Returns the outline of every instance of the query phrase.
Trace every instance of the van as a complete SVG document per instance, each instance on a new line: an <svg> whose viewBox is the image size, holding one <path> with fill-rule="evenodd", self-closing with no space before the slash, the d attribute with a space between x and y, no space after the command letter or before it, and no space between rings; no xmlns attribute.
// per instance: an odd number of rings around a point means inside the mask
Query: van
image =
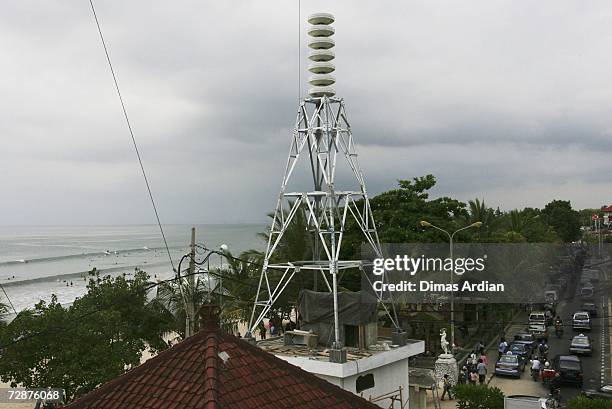
<svg viewBox="0 0 612 409"><path fill-rule="evenodd" d="M591 330L591 322L590 317L588 312L582 311L574 313L572 321L573 330Z"/></svg>
<svg viewBox="0 0 612 409"><path fill-rule="evenodd" d="M553 303L558 301L559 300L557 290L550 289L550 290L545 291L545 300L549 303Z"/></svg>
<svg viewBox="0 0 612 409"><path fill-rule="evenodd" d="M594 290L592 286L586 286L580 289L580 296L583 298L592 298L594 293Z"/></svg>
<svg viewBox="0 0 612 409"><path fill-rule="evenodd" d="M546 324L546 317L544 312L531 312L529 316L529 324Z"/></svg>

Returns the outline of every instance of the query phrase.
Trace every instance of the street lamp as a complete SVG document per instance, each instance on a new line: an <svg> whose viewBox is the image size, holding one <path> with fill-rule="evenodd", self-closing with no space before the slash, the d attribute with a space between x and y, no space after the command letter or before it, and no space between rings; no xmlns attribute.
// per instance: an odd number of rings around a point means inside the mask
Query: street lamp
<svg viewBox="0 0 612 409"><path fill-rule="evenodd" d="M479 221L473 223L469 225L459 229L451 233L437 226L432 224L427 221L423 220L419 222L422 227L430 227L440 231L444 233L448 236L449 240L450 250L450 258L452 263L451 280L450 279L451 286L451 290L454 282L455 265L453 255L454 237L456 233L471 228L480 228L483 223ZM451 291L451 347L454 348L455 346L455 332L454 309L454 291Z"/></svg>

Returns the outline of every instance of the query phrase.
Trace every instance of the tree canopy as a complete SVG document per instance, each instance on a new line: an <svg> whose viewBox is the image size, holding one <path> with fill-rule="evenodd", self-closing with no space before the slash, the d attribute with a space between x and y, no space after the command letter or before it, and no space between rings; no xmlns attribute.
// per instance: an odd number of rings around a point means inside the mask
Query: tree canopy
<svg viewBox="0 0 612 409"><path fill-rule="evenodd" d="M0 380L32 388L53 386L65 389L69 401L120 375L130 366L139 364L143 351L148 348L154 351L165 349L168 345L161 336L172 329L173 317L157 302L149 302L147 296L148 276L143 271L137 271L132 279L122 276L114 278L101 276L94 270L87 287L88 292L68 307L60 305L54 295L48 303L41 301L31 309L22 311L0 334Z"/></svg>

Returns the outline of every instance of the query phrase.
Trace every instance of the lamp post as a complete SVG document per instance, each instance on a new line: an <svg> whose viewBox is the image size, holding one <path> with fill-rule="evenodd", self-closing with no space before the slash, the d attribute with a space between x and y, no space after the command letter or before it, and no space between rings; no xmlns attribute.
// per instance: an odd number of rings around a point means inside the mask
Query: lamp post
<svg viewBox="0 0 612 409"><path fill-rule="evenodd" d="M482 222L478 221L457 230L452 233L449 232L424 220L423 219L420 223L421 226L426 227L430 227L440 231L444 233L448 236L450 249L449 249L452 265L451 278L450 282L452 287L454 283L455 266L453 252L454 248L454 238L455 234L461 231L471 228L479 228L482 226ZM451 318L450 316L451 324L451 348L454 349L455 345L455 332L454 309L454 291L451 291Z"/></svg>

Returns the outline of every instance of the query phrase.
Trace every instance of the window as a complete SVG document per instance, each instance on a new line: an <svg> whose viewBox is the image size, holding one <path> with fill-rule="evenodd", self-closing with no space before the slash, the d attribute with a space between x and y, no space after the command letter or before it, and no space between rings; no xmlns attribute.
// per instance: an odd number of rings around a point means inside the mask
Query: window
<svg viewBox="0 0 612 409"><path fill-rule="evenodd" d="M356 392L359 393L367 389L371 388L375 386L374 378L373 374L366 374L368 375L363 375L358 377L356 381Z"/></svg>
<svg viewBox="0 0 612 409"><path fill-rule="evenodd" d="M345 336L345 346L350 347L358 347L359 345L359 327L357 326L350 325L346 325L344 326Z"/></svg>

